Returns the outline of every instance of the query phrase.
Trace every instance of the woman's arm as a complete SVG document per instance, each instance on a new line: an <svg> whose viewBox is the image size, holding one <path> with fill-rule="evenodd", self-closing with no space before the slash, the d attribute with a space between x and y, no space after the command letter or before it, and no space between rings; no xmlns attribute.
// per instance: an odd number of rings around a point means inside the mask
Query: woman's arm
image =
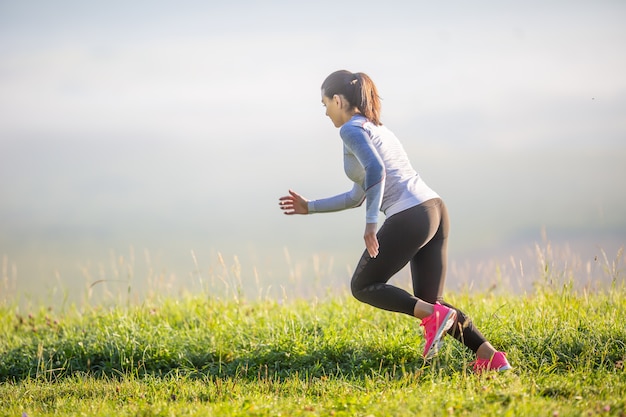
<svg viewBox="0 0 626 417"><path fill-rule="evenodd" d="M385 168L382 160L374 146L368 134L362 127L349 124L345 124L339 132L346 147L358 160L365 171L364 190L366 201L366 223L377 223L384 190L385 178Z"/></svg>
<svg viewBox="0 0 626 417"><path fill-rule="evenodd" d="M360 206L365 199L365 192L359 185L355 183L350 191L326 198L314 200L308 202L308 208L310 213L314 213L331 212L343 210Z"/></svg>
<svg viewBox="0 0 626 417"><path fill-rule="evenodd" d="M304 214L328 212L338 211L346 209L360 206L365 198L365 193L360 186L354 184L353 188L348 192L331 197L315 200L309 200L292 190L289 190L289 195L285 196L279 198L279 205L286 215L299 214Z"/></svg>

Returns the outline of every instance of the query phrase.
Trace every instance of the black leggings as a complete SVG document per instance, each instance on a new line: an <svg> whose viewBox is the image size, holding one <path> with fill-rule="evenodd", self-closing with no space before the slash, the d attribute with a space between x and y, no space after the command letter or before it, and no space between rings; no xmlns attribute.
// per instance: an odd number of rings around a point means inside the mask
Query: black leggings
<svg viewBox="0 0 626 417"><path fill-rule="evenodd" d="M476 329L470 319L461 311L443 301L442 295L445 281L447 262L447 241L449 230L449 218L445 204L441 199L436 198L393 215L386 219L377 234L380 247L377 258L371 258L365 250L351 280L352 295L360 301L385 310L404 313L413 316L416 303L420 299L429 303L439 302L457 311L457 323L447 332L475 352L487 339ZM409 262L414 294L412 295L403 289L387 284L391 277L403 268Z"/></svg>

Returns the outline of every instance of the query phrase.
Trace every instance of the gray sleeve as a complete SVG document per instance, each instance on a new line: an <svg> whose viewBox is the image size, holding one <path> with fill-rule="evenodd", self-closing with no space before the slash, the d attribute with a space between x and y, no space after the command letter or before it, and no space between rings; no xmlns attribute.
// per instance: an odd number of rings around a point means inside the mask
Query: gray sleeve
<svg viewBox="0 0 626 417"><path fill-rule="evenodd" d="M368 134L362 127L346 124L340 129L340 134L345 145L356 157L365 170L365 176L364 189L366 200L366 223L377 223L380 209L382 203L385 181L385 167L381 158L374 146Z"/></svg>
<svg viewBox="0 0 626 417"><path fill-rule="evenodd" d="M350 191L331 197L309 201L308 205L309 213L315 213L339 211L342 210L357 207L361 205L365 198L365 192L356 182Z"/></svg>

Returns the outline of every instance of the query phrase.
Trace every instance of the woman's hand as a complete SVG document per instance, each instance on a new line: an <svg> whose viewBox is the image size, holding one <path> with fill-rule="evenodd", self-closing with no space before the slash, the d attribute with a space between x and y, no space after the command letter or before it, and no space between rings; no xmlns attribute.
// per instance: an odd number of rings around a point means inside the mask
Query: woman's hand
<svg viewBox="0 0 626 417"><path fill-rule="evenodd" d="M308 200L303 197L295 192L289 189L289 196L284 196L279 198L279 205L286 215L301 214L308 214Z"/></svg>
<svg viewBox="0 0 626 417"><path fill-rule="evenodd" d="M367 223L365 230L364 237L366 248L371 258L376 258L379 252L379 243L376 235L377 229L377 223Z"/></svg>

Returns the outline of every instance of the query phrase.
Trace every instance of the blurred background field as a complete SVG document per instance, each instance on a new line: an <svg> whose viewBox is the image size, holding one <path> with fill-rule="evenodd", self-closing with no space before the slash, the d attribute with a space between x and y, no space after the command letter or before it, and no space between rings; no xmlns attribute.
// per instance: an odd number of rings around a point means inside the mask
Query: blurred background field
<svg viewBox="0 0 626 417"><path fill-rule="evenodd" d="M51 308L84 307L102 305L136 305L160 299L183 298L196 294L203 294L210 298L260 300L301 300L310 302L324 300L340 294L348 294L352 268L351 264L337 265L331 255L312 254L305 258L295 258L287 247L275 253L274 264L262 263L262 268L235 255L211 252L207 255L190 251L186 273L179 274L165 267L160 269L153 263L150 251L136 252L132 247L125 253L110 252L108 260L100 263L78 262L75 281L64 279L58 271L45 282L34 288L18 278L18 270L4 256L0 284L0 305L11 306L24 310L46 306ZM532 246L520 247L517 255L488 251L483 258L467 258L463 261L454 259L450 262L446 294L494 294L523 297L545 286L552 288L566 287L575 292L600 292L625 285L626 257L623 246L611 251L600 248L592 248L583 255L570 245L555 246L547 239ZM393 278L392 283L411 291L410 273L407 266Z"/></svg>

